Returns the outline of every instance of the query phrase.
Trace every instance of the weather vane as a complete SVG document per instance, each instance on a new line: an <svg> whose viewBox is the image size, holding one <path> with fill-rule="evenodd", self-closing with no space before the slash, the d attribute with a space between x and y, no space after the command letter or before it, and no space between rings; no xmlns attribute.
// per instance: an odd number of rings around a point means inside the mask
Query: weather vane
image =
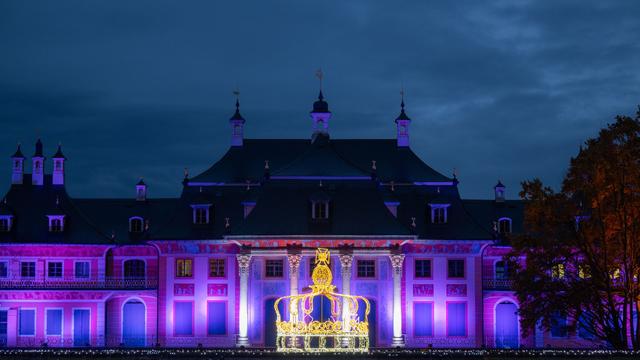
<svg viewBox="0 0 640 360"><path fill-rule="evenodd" d="M315 75L319 79L320 83L320 90L322 90L322 87L323 73L321 69L322 68L318 68Z"/></svg>

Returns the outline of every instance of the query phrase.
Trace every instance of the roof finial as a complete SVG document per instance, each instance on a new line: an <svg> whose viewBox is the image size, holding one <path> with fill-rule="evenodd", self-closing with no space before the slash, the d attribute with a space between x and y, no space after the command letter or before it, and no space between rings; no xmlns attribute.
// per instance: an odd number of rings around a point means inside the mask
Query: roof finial
<svg viewBox="0 0 640 360"><path fill-rule="evenodd" d="M60 203L59 198L60 197L56 196L56 202L55 202L57 207L58 205L59 207L59 201Z"/></svg>
<svg viewBox="0 0 640 360"><path fill-rule="evenodd" d="M236 98L236 111L239 111L239 106L240 106L239 102L239 98L240 94L239 88L237 85L235 89L233 92Z"/></svg>
<svg viewBox="0 0 640 360"><path fill-rule="evenodd" d="M401 88L400 92L401 98L401 109L404 113L405 102L404 104L404 87L402 82L401 84Z"/></svg>
<svg viewBox="0 0 640 360"><path fill-rule="evenodd" d="M269 170L270 168L269 164L269 160L265 160L264 167L265 170Z"/></svg>
<svg viewBox="0 0 640 360"><path fill-rule="evenodd" d="M184 177L186 180L189 176L189 172L187 167L185 167L184 170Z"/></svg>
<svg viewBox="0 0 640 360"><path fill-rule="evenodd" d="M315 75L319 80L319 87L320 93L319 98L322 99L322 89L323 73L321 69L322 68L318 68Z"/></svg>

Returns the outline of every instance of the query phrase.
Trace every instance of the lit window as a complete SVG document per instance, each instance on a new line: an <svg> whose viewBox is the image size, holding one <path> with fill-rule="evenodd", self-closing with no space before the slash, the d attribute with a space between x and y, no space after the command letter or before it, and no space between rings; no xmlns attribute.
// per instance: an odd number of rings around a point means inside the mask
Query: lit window
<svg viewBox="0 0 640 360"><path fill-rule="evenodd" d="M79 261L75 263L74 268L74 274L76 278L89 278L90 276L90 263L87 261Z"/></svg>
<svg viewBox="0 0 640 360"><path fill-rule="evenodd" d="M126 260L124 263L124 277L127 279L145 279L145 261L138 259L134 259L132 260Z"/></svg>
<svg viewBox="0 0 640 360"><path fill-rule="evenodd" d="M225 275L225 259L209 259L209 277L224 277Z"/></svg>
<svg viewBox="0 0 640 360"><path fill-rule="evenodd" d="M565 274L565 269L564 264L555 264L552 268L552 278L556 279L560 279L564 278Z"/></svg>
<svg viewBox="0 0 640 360"><path fill-rule="evenodd" d="M611 278L615 280L619 279L621 275L621 272L619 268L616 269L615 268L611 275Z"/></svg>
<svg viewBox="0 0 640 360"><path fill-rule="evenodd" d="M129 220L129 228L130 232L135 233L139 233L143 231L143 219L139 217L134 217Z"/></svg>
<svg viewBox="0 0 640 360"><path fill-rule="evenodd" d="M176 277L180 278L191 277L192 277L192 259L176 259Z"/></svg>
<svg viewBox="0 0 640 360"><path fill-rule="evenodd" d="M584 279L590 278L590 274L589 267L586 265L579 265L578 268L578 274L579 278Z"/></svg>
<svg viewBox="0 0 640 360"><path fill-rule="evenodd" d="M35 272L36 263L34 262L21 262L21 277L26 278L35 278L35 276L36 270Z"/></svg>
<svg viewBox="0 0 640 360"><path fill-rule="evenodd" d="M0 232L7 232L11 231L11 217L9 216L3 216L5 217L0 217Z"/></svg>
<svg viewBox="0 0 640 360"><path fill-rule="evenodd" d="M447 209L450 206L447 204L430 204L431 209L430 216L430 222L433 224L443 224L447 223L448 218L448 214Z"/></svg>
<svg viewBox="0 0 640 360"><path fill-rule="evenodd" d="M375 278L375 260L358 260L357 263L357 276L360 278Z"/></svg>
<svg viewBox="0 0 640 360"><path fill-rule="evenodd" d="M464 278L465 276L465 261L461 259L455 259L451 260L448 260L448 277L451 278Z"/></svg>
<svg viewBox="0 0 640 360"><path fill-rule="evenodd" d="M46 265L48 266L47 272L47 276L50 278L62 278L63 272L63 263L61 262L50 262Z"/></svg>
<svg viewBox="0 0 640 360"><path fill-rule="evenodd" d="M49 232L60 232L64 231L64 215L50 215L49 217L48 215L49 223Z"/></svg>
<svg viewBox="0 0 640 360"><path fill-rule="evenodd" d="M415 260L415 277L418 278L431 278L431 260L423 259L418 259L420 260Z"/></svg>
<svg viewBox="0 0 640 360"><path fill-rule="evenodd" d="M279 278L283 277L283 269L284 267L283 260L266 260L265 265L265 277L274 278Z"/></svg>
<svg viewBox="0 0 640 360"><path fill-rule="evenodd" d="M312 202L312 219L317 220L327 220L329 217L329 202L327 201L316 201Z"/></svg>
<svg viewBox="0 0 640 360"><path fill-rule="evenodd" d="M507 234L511 233L512 229L511 228L511 223L512 223L510 218L500 218L498 224L498 229L500 234Z"/></svg>

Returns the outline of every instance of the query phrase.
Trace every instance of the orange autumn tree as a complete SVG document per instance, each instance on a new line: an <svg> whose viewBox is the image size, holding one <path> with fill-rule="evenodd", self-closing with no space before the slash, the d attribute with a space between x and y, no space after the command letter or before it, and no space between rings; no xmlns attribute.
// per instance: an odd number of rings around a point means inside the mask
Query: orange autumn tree
<svg viewBox="0 0 640 360"><path fill-rule="evenodd" d="M527 203L525 210L525 233L512 239L513 250L508 257L515 268L514 281L515 290L520 303L520 314L524 329L532 331L537 325L547 330L564 324L570 334L577 333L580 337L604 342L607 346L619 349L633 348L640 351L639 295L640 255L640 107L636 117L618 116L616 122L601 130L596 138L587 140L576 157L572 158L560 192L555 192L537 179L524 182L520 195ZM566 317L566 323L557 321Z"/></svg>

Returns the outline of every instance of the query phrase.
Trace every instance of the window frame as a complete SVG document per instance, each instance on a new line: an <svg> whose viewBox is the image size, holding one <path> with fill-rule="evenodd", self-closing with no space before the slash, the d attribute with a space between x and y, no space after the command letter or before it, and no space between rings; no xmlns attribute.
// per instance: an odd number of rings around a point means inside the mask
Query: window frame
<svg viewBox="0 0 640 360"><path fill-rule="evenodd" d="M208 278L211 279L220 279L227 278L227 259L223 257L210 257L212 258L208 258ZM213 276L211 270L212 261L216 261L217 262L222 261L222 275L217 275ZM217 264L219 270L219 263L218 265Z"/></svg>
<svg viewBox="0 0 640 360"><path fill-rule="evenodd" d="M443 225L448 223L448 209L450 206L450 204L429 204L430 208L430 223L436 225ZM440 211L441 209L443 217L443 222L436 222L436 211Z"/></svg>
<svg viewBox="0 0 640 360"><path fill-rule="evenodd" d="M229 308L228 301L226 300L208 300L206 301L207 305L207 313L206 317L207 333L207 337L225 337L229 335L229 319L228 312ZM212 334L210 333L209 322L209 314L210 316L209 305L211 303L224 303L225 309L224 315L225 321L225 330L224 334Z"/></svg>
<svg viewBox="0 0 640 360"><path fill-rule="evenodd" d="M28 260L30 261L20 261L20 275L21 279L35 279L37 273L36 269L37 265L36 261ZM27 264L32 264L33 266L33 276L25 276L24 273L24 265Z"/></svg>
<svg viewBox="0 0 640 360"><path fill-rule="evenodd" d="M457 279L459 280L466 279L466 272L467 268L466 263L466 259L464 258L447 258L447 277L448 281L449 279L453 280ZM452 277L450 271L450 267L449 265L451 261L461 261L463 265L462 273L463 273L461 277L453 276Z"/></svg>
<svg viewBox="0 0 640 360"><path fill-rule="evenodd" d="M12 220L13 216L11 215L4 215L0 216L0 224L6 224L6 228L5 225L0 225L0 233L6 233L11 232L12 228Z"/></svg>
<svg viewBox="0 0 640 360"><path fill-rule="evenodd" d="M413 301L413 325L412 323L413 336L420 339L431 338L435 336L435 301ZM416 327L415 325L418 320L417 318L415 309L417 304L431 304L431 335L416 335Z"/></svg>
<svg viewBox="0 0 640 360"><path fill-rule="evenodd" d="M378 273L377 268L378 268L376 259L368 258L364 258L360 259L356 259L356 264L355 269L356 277L359 279L366 279L373 280L377 279ZM360 263L363 262L372 262L373 266L373 276L361 276L360 271Z"/></svg>
<svg viewBox="0 0 640 360"><path fill-rule="evenodd" d="M192 300L173 300L173 327L172 332L174 337L195 337L195 302ZM176 307L176 303L191 303L191 334L176 334L176 326L177 322L175 321Z"/></svg>
<svg viewBox="0 0 640 360"><path fill-rule="evenodd" d="M6 273L3 277L1 273L0 275L0 279L8 278L10 277L10 273L9 262L8 260L0 260L0 264L5 264L4 267Z"/></svg>
<svg viewBox="0 0 640 360"><path fill-rule="evenodd" d="M64 333L64 308L60 307L47 307L43 310L45 311L44 324L45 330L44 328L45 336L59 337L62 337ZM49 331L48 321L49 319L49 311L60 311L61 313L60 324L60 333L58 334L50 334Z"/></svg>
<svg viewBox="0 0 640 360"><path fill-rule="evenodd" d="M73 269L74 279L90 279L91 277L91 261L87 260L74 260L74 267ZM82 276L78 276L78 274L77 269L78 263L86 263L87 265L87 275L86 277Z"/></svg>
<svg viewBox="0 0 640 360"><path fill-rule="evenodd" d="M174 263L175 270L174 273L174 278L177 279L189 279L193 278L194 268L194 258L190 257L176 257ZM189 262L190 266L188 275L184 275L184 273L186 273L184 266L187 262ZM182 267L183 273L182 271L183 275L179 275L179 262L183 262L183 269Z"/></svg>
<svg viewBox="0 0 640 360"><path fill-rule="evenodd" d="M46 278L49 279L56 280L60 280L64 278L64 261L58 260L48 260L46 263ZM51 270L50 266L54 264L60 264L60 276L51 276L50 271Z"/></svg>
<svg viewBox="0 0 640 360"><path fill-rule="evenodd" d="M430 258L415 258L414 261L414 279L427 280L433 279L433 260ZM418 276L417 269L417 265L418 261L428 261L429 263L429 276Z"/></svg>
<svg viewBox="0 0 640 360"><path fill-rule="evenodd" d="M446 330L445 328L446 333L445 334L447 338L464 338L469 336L469 320L468 322L469 314L469 308L468 301L446 301L445 306L445 324ZM449 304L464 304L464 312L465 334L463 335L450 335L449 322L449 310L448 308Z"/></svg>
<svg viewBox="0 0 640 360"><path fill-rule="evenodd" d="M122 261L122 278L124 279L139 280L146 280L147 276L147 263L145 259L135 258L127 258ZM134 276L136 277L128 276L126 275L127 271L125 270L127 269L126 264L131 262L142 263L144 272L143 270L144 275L140 277L141 276Z"/></svg>
<svg viewBox="0 0 640 360"><path fill-rule="evenodd" d="M311 219L315 221L328 221L330 217L330 210L329 205L330 201L326 200L315 200L311 202ZM318 210L320 210L320 214L318 214Z"/></svg>
<svg viewBox="0 0 640 360"><path fill-rule="evenodd" d="M144 218L139 216L134 216L129 218L129 232L132 233L138 234L144 232ZM134 231L134 225L133 227L134 222L138 224L139 221L140 227L138 231Z"/></svg>
<svg viewBox="0 0 640 360"><path fill-rule="evenodd" d="M279 258L266 258L264 261L264 278L267 279L280 279L284 278L285 275L284 260ZM281 272L282 272L281 276L270 276L269 273L269 263L271 262L276 262L280 264L282 269Z"/></svg>
<svg viewBox="0 0 640 360"><path fill-rule="evenodd" d="M500 217L498 220L498 233L502 235L507 235L512 233L512 219L508 217ZM508 225L508 231L503 231L502 226L503 223L507 223Z"/></svg>
<svg viewBox="0 0 640 360"><path fill-rule="evenodd" d="M192 223L195 225L206 225L211 223L212 221L211 211L212 209L212 204L197 204L195 205L191 205L191 206L193 210L193 214ZM199 211L204 211L204 222L199 222L200 216L198 215Z"/></svg>
<svg viewBox="0 0 640 360"><path fill-rule="evenodd" d="M65 215L47 215L48 219L48 229L49 233L60 233L64 232L65 228Z"/></svg>
<svg viewBox="0 0 640 360"><path fill-rule="evenodd" d="M35 337L37 332L37 309L33 307L20 307L18 310L18 323L17 336L22 337ZM32 311L33 313L33 334L23 334L21 331L22 316L21 312L23 311Z"/></svg>

